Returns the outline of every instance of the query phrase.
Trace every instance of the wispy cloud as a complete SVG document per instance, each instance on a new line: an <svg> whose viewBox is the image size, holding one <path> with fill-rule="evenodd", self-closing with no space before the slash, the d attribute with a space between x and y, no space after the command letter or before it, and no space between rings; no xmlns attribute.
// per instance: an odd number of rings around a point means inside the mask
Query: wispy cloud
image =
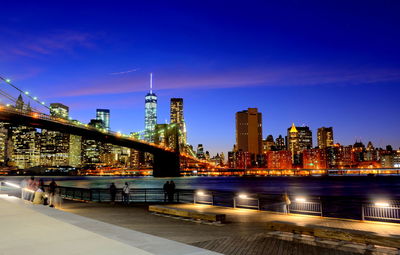
<svg viewBox="0 0 400 255"><path fill-rule="evenodd" d="M154 81L155 90L174 89L202 89L225 88L255 86L312 86L333 84L340 85L353 85L371 83L394 81L400 81L400 70L388 69L353 69L353 70L338 68L302 67L263 68L258 70L252 69L244 69L221 72L214 71L206 72L170 72L167 70L161 73L156 73ZM81 81L73 81L74 84L94 84L62 92L62 96L77 96L126 93L148 90L148 82L147 77L141 76L115 76L115 78L95 77L89 80Z"/></svg>
<svg viewBox="0 0 400 255"><path fill-rule="evenodd" d="M125 71L117 72L110 73L110 75L118 75L125 74L138 71L140 69L136 68L138 69L133 69Z"/></svg>
<svg viewBox="0 0 400 255"><path fill-rule="evenodd" d="M59 31L49 32L45 34L25 34L14 31L2 30L5 35L3 38L16 38L12 40L3 39L0 43L0 55L4 57L31 57L31 58L50 55L59 52L73 52L77 47L94 48L93 37L91 34L74 31Z"/></svg>

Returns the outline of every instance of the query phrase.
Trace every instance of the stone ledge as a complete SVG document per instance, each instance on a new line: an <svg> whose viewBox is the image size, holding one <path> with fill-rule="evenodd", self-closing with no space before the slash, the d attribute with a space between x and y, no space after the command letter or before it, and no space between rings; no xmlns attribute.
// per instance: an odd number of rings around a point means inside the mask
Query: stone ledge
<svg viewBox="0 0 400 255"><path fill-rule="evenodd" d="M208 221L217 222L225 222L226 216L225 214L221 214L206 212L198 212L194 210L183 209L165 206L159 205L150 205L149 207L149 211L164 214L177 216L182 217Z"/></svg>
<svg viewBox="0 0 400 255"><path fill-rule="evenodd" d="M267 222L266 225L267 229L271 231L275 231L288 232L297 234L301 234L313 236L319 238L331 239L349 242L358 243L369 245L376 245L395 248L400 249L400 237L378 235L374 233L366 231L344 229L312 225L300 226L294 223L286 222L273 221L271 222Z"/></svg>

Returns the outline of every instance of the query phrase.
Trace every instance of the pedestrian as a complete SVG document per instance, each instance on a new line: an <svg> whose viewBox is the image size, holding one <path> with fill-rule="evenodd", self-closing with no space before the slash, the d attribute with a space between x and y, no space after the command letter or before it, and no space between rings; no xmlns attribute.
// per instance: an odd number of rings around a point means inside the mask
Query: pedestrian
<svg viewBox="0 0 400 255"><path fill-rule="evenodd" d="M128 182L126 182L122 190L123 202L123 203L127 205L129 204L129 200L130 188Z"/></svg>
<svg viewBox="0 0 400 255"><path fill-rule="evenodd" d="M164 197L164 202L166 203L167 201L168 193L170 185L169 181L165 181L167 182L163 185Z"/></svg>
<svg viewBox="0 0 400 255"><path fill-rule="evenodd" d="M45 187L44 182L41 178L39 181L39 187L44 193L45 191Z"/></svg>
<svg viewBox="0 0 400 255"><path fill-rule="evenodd" d="M26 200L30 201L32 202L34 198L34 194L37 189L36 181L35 180L34 176L31 176L29 180L28 181L27 188L26 192L27 190L27 196Z"/></svg>
<svg viewBox="0 0 400 255"><path fill-rule="evenodd" d="M175 189L175 185L174 181L171 180L169 184L168 193L168 200L169 202L173 202L174 198Z"/></svg>
<svg viewBox="0 0 400 255"><path fill-rule="evenodd" d="M45 204L45 195L44 191L40 188L39 188L35 191L33 201L33 204L43 204L41 205Z"/></svg>
<svg viewBox="0 0 400 255"><path fill-rule="evenodd" d="M49 206L52 207L56 206L55 205L55 200L57 184L56 183L53 178L51 182L49 185L48 191L50 200L49 202Z"/></svg>
<svg viewBox="0 0 400 255"><path fill-rule="evenodd" d="M117 191L117 189L114 183L111 183L109 190L110 190L111 202L113 204L115 203L115 199Z"/></svg>
<svg viewBox="0 0 400 255"><path fill-rule="evenodd" d="M288 211L289 206L291 203L291 201L286 191L282 196L283 204L283 212L287 214L288 212L289 214L289 209Z"/></svg>

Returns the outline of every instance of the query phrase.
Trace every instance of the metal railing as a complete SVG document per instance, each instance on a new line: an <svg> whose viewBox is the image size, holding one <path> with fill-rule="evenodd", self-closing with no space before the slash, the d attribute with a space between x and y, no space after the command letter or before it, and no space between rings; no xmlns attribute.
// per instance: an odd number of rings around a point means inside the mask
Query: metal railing
<svg viewBox="0 0 400 255"><path fill-rule="evenodd" d="M387 222L400 222L400 206L391 204L385 205L367 204L363 204L362 207L362 220L380 221Z"/></svg>
<svg viewBox="0 0 400 255"><path fill-rule="evenodd" d="M84 201L103 202L110 202L112 199L112 197L109 189L105 189L97 188L90 189L70 187L58 187L57 192L63 199L67 199ZM129 200L131 202L157 203L164 202L168 202L168 194L165 193L163 189L151 188L146 189L130 189ZM173 194L173 202L193 203L193 191L187 190L176 190ZM114 202L122 202L122 189L117 189L117 190Z"/></svg>
<svg viewBox="0 0 400 255"><path fill-rule="evenodd" d="M239 195L234 196L233 201L234 208L240 208L255 209L260 210L260 200L258 196L256 195L252 195L252 196L241 194L237 194Z"/></svg>
<svg viewBox="0 0 400 255"><path fill-rule="evenodd" d="M323 216L322 211L322 205L320 201L319 202L311 201L294 201L289 205L287 207L288 209L288 213L300 214L315 215Z"/></svg>
<svg viewBox="0 0 400 255"><path fill-rule="evenodd" d="M213 192L210 192L198 191L193 193L193 202L199 204L205 204L214 205L214 196Z"/></svg>

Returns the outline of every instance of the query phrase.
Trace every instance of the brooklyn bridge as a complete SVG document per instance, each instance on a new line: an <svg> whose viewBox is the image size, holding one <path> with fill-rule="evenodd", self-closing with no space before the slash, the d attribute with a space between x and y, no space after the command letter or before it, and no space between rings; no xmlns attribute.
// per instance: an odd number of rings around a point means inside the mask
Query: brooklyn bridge
<svg viewBox="0 0 400 255"><path fill-rule="evenodd" d="M18 132L18 128L24 127L51 131L66 135L72 135L87 140L95 141L99 143L125 147L147 155L151 158L151 165L153 169L153 176L158 177L173 177L180 176L181 172L181 168L204 168L212 164L205 160L197 158L196 155L188 144L179 144L181 134L176 125L170 125L166 126L162 129L157 129L150 135L154 137L161 133L165 134L166 129L172 129L173 139L174 142L167 145L163 144L159 144L143 139L135 133L129 135L118 132L114 132L107 129L102 126L85 124L77 120L74 120L52 113L51 108L30 93L22 90L16 86L10 80L0 76L0 80L3 85L0 89L0 97L9 103L0 103L0 121L3 129L7 131L2 138L5 141L10 140L14 132ZM4 145L2 159L4 165L10 161L9 154L10 146ZM17 98L4 88L10 88L20 95ZM30 146L26 140L23 146ZM27 98L28 104L24 102L23 97ZM50 111L50 114L45 113L46 110ZM29 102L33 102L33 107Z"/></svg>

